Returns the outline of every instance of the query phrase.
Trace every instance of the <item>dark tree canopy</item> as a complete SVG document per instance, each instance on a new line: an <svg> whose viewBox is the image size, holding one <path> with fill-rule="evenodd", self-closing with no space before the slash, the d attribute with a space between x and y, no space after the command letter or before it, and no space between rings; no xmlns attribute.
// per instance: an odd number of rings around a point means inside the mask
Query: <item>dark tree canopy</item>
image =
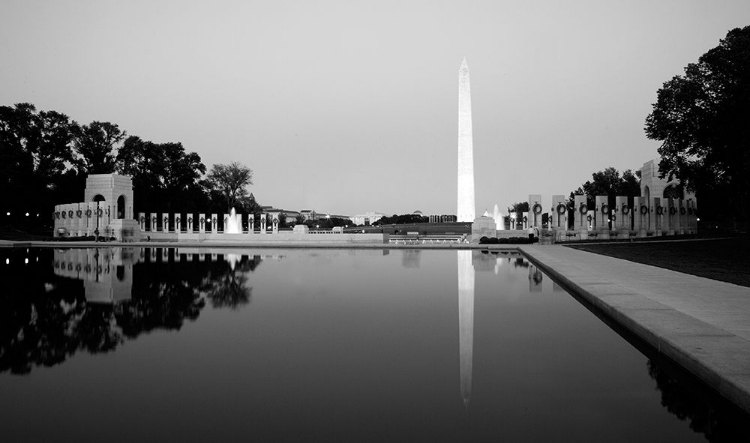
<svg viewBox="0 0 750 443"><path fill-rule="evenodd" d="M72 162L72 133L77 124L65 115L54 111L45 111L37 112L33 104L20 103L13 106L0 106L0 179L6 211L35 212L47 207L54 199L64 178L67 163Z"/></svg>
<svg viewBox="0 0 750 443"><path fill-rule="evenodd" d="M221 164L214 164L208 175L207 180L210 186L221 194L224 198L226 202L227 211L231 210L247 200L249 196L247 186L252 184L252 170L249 168L237 162L233 162L227 165Z"/></svg>
<svg viewBox="0 0 750 443"><path fill-rule="evenodd" d="M659 151L661 158L659 168L661 177L676 178L686 185L688 190L695 191L698 198L723 194L731 197L747 219L748 213L748 198L750 194L750 100L750 26L731 30L717 47L710 50L700 57L697 63L690 63L685 69L685 75L678 75L667 81L657 93L657 100L646 120L645 130L648 137L662 142Z"/></svg>
<svg viewBox="0 0 750 443"><path fill-rule="evenodd" d="M610 204L614 204L614 198L617 196L633 197L640 196L640 171L625 170L622 174L614 167L609 167L601 171L596 172L592 174L592 179L585 182L577 189L570 193L569 204L569 208L572 208L574 197L576 195L587 195L589 207L594 205L594 196L609 196Z"/></svg>
<svg viewBox="0 0 750 443"><path fill-rule="evenodd" d="M198 153L186 153L181 143L170 142L161 144L143 140L136 136L129 136L124 142L117 155L118 172L132 176L134 187L134 198L136 205L136 212L147 212L159 210L170 211L194 211L202 209L208 204L202 177L207 170Z"/></svg>
<svg viewBox="0 0 750 443"><path fill-rule="evenodd" d="M74 140L73 144L75 153L74 163L80 173L91 174L108 174L116 171L116 146L125 138L126 133L120 130L117 124L95 121L87 125L78 126L73 130Z"/></svg>

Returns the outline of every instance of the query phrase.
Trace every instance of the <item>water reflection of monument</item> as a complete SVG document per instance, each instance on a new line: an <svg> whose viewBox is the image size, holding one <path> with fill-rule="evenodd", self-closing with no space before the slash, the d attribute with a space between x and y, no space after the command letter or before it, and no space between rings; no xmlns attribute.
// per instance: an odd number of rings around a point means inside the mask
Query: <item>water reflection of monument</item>
<svg viewBox="0 0 750 443"><path fill-rule="evenodd" d="M474 292L475 288L474 283L475 271L472 264L472 251L468 250L457 250L458 277L459 319L459 336L461 395L465 407L467 407L471 396L472 380L473 344L474 302Z"/></svg>
<svg viewBox="0 0 750 443"><path fill-rule="evenodd" d="M476 272L493 272L496 276L504 263L511 263L516 267L529 268L529 293L542 292L543 274L536 266L530 263L520 254L516 252L493 252L474 250L458 250L457 255L459 335L460 373L460 387L461 397L465 407L468 407L472 391L473 349L474 311L475 277ZM553 292L564 290L553 282Z"/></svg>
<svg viewBox="0 0 750 443"><path fill-rule="evenodd" d="M138 260L132 248L108 248L54 250L54 271L56 275L63 277L83 280L86 301L90 303L115 304L131 299L133 280L133 266Z"/></svg>

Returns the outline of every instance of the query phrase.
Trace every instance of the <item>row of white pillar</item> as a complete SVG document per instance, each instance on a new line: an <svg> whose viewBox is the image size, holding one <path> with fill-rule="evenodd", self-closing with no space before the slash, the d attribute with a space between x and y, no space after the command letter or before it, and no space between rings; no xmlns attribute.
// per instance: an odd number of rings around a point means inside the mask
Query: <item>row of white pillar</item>
<svg viewBox="0 0 750 443"><path fill-rule="evenodd" d="M582 239L591 236L605 239L611 236L655 236L697 233L697 207L695 199L687 199L635 197L632 207L628 203L629 198L625 196L616 196L614 207L609 207L608 196L595 196L595 205L592 209L588 207L586 195L575 195L572 230L579 232ZM552 207L549 213L549 228L567 232L569 224L566 197L556 194L552 199ZM524 228L533 227L542 228L542 217L541 196L532 194L529 198L530 213L525 214Z"/></svg>
<svg viewBox="0 0 750 443"><path fill-rule="evenodd" d="M109 226L112 219L116 218L115 214L116 208L106 202L83 202L55 206L53 215L54 221L54 237L75 236L93 236L98 227L100 235L105 235L105 229Z"/></svg>
<svg viewBox="0 0 750 443"><path fill-rule="evenodd" d="M178 233L182 232L191 233L226 233L226 227L228 226L231 214L223 214L223 224L224 230L218 231L218 214L198 214L195 218L192 214L184 215L177 213L139 213L138 217L138 221L141 231L145 233L150 232L169 232ZM265 214L262 214L259 222L260 234L267 234L266 218ZM248 234L253 234L255 226L254 217L250 217L248 224L248 230L241 233ZM278 232L278 219L274 218L271 224L273 234ZM241 221L241 214L235 215L238 226L242 226ZM159 222L161 222L161 227L159 230Z"/></svg>

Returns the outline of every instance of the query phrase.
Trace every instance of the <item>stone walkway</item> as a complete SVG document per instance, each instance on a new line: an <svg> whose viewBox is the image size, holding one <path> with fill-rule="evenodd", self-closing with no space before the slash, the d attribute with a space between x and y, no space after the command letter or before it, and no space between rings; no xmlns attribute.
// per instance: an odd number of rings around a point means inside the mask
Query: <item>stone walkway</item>
<svg viewBox="0 0 750 443"><path fill-rule="evenodd" d="M524 246L518 248L543 270L600 309L624 327L691 372L745 411L750 413L750 288L740 286L560 246Z"/></svg>

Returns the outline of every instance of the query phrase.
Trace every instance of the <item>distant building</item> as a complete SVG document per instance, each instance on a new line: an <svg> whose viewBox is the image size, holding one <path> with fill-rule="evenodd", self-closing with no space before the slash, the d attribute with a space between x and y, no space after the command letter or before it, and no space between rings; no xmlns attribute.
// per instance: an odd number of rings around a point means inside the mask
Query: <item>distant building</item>
<svg viewBox="0 0 750 443"><path fill-rule="evenodd" d="M355 215L349 218L357 225L371 225L385 216L386 215L381 213L375 212L366 212L368 213Z"/></svg>
<svg viewBox="0 0 750 443"><path fill-rule="evenodd" d="M457 216L455 215L430 215L429 218L429 222L432 223L453 223L457 222Z"/></svg>
<svg viewBox="0 0 750 443"><path fill-rule="evenodd" d="M263 209L263 212L270 215L273 218L279 218L281 214L284 214L288 222L293 220L297 218L300 214L300 212L291 210L280 209L278 208L268 207Z"/></svg>

